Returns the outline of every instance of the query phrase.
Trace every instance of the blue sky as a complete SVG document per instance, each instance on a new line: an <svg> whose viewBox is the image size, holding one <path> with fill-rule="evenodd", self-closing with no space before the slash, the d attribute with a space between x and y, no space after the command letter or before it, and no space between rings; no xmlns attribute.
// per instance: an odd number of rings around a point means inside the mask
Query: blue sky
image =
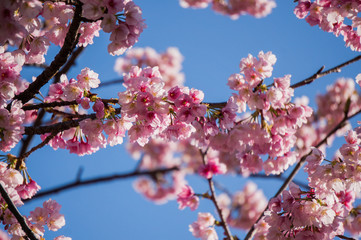
<svg viewBox="0 0 361 240"><path fill-rule="evenodd" d="M292 74L292 84L312 75L324 64L327 69L354 57L359 54L345 47L342 39L309 25L303 20L298 20L292 12L295 5L292 0L279 0L271 15L258 19L248 16L242 16L236 20L232 20L228 17L214 13L211 9L194 10L181 8L177 0L142 1L138 0L134 2L141 7L148 26L141 35L136 47L151 47L159 51L164 51L171 46L178 47L185 58L183 68L186 78L186 86L204 90L206 102L217 102L227 100L231 92L226 84L228 76L239 71L239 60L249 54L257 55L259 51L271 51L277 56L277 62L274 67L273 77L280 77L286 74ZM175 200L163 205L157 205L146 200L132 189L133 179L125 180L73 189L51 197L56 200L63 206L61 211L65 216L67 225L56 233L46 232L46 240L62 234L76 239L194 239L187 227L197 219L197 213L188 209L180 211ZM74 180L80 167L84 169L83 178L132 171L136 163L122 146L109 147L89 156L79 157L64 150L55 151L47 147L32 154L28 160L28 169L31 176L45 189ZM108 34L103 34L98 38L94 39L95 43L85 50L68 76L75 77L83 67L88 67L98 73L101 81L112 80L119 76L112 70L116 58L107 54ZM295 91L296 96L308 95L313 108L315 95L326 92L326 87L340 77L354 77L361 72L361 61L343 69L342 73L330 75L318 80L314 84L300 88ZM233 190L241 190L247 180L237 177L222 177L215 179ZM277 190L281 182L274 180L267 181L255 180L264 191L267 197L271 197ZM123 89L120 84L98 90L100 97L117 97L117 93ZM198 193L208 191L205 182L196 177L187 178ZM25 215L48 198L33 201L20 209ZM199 211L215 213L213 206L206 200L201 200ZM39 72L28 69L24 77L29 80ZM51 60L57 48L53 48L48 54L47 63ZM242 231L232 231L242 237ZM302 179L305 174L299 174L298 179ZM336 149L331 147L330 154Z"/></svg>

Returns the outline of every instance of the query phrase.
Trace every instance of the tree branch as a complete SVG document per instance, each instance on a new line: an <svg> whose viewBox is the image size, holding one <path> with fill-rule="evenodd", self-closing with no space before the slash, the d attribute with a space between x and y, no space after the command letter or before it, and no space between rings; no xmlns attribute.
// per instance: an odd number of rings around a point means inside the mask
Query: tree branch
<svg viewBox="0 0 361 240"><path fill-rule="evenodd" d="M71 55L69 59L59 72L54 76L54 83L56 83L60 82L60 78L62 74L66 74L70 69L73 66L77 64L75 62L78 57L83 51L86 48L84 47L78 47Z"/></svg>
<svg viewBox="0 0 361 240"><path fill-rule="evenodd" d="M25 64L22 66L27 67L32 67L43 68L44 69L48 67L48 65L46 64Z"/></svg>
<svg viewBox="0 0 361 240"><path fill-rule="evenodd" d="M29 135L25 138L23 138L21 148L18 155L19 156L24 155L27 150L30 144L33 137L33 135ZM41 125L42 123L43 116L45 115L45 111L44 110L40 110L38 115L32 127L35 128ZM21 161L18 161L16 165L16 169L19 169L21 165Z"/></svg>
<svg viewBox="0 0 361 240"><path fill-rule="evenodd" d="M69 101L53 102L36 104L26 105L21 108L26 111L29 110L34 110L42 108L50 108L63 106L78 105L79 103L75 100L71 101ZM115 104L118 103L118 99L113 98L111 99L100 99L104 102L102 103L111 103Z"/></svg>
<svg viewBox="0 0 361 240"><path fill-rule="evenodd" d="M111 175L93 178L92 178L85 180L80 180L79 176L76 177L75 181L70 182L47 190L41 191L34 196L30 199L24 200L24 202L26 202L42 197L56 193L57 193L70 189L78 187L83 186L99 183L111 181L128 178L139 176L144 176L146 175L151 176L156 175L160 173L165 173L173 171L178 171L180 167L174 166L176 167L169 168L159 169L144 171L140 171L136 170L128 173L118 174Z"/></svg>
<svg viewBox="0 0 361 240"><path fill-rule="evenodd" d="M43 86L57 73L60 68L64 65L72 51L74 46L77 44L77 35L79 27L81 23L82 4L80 3L76 5L74 13L74 17L64 41L64 44L59 52L51 63L49 67L48 67L37 77L35 81L31 83L27 89L14 97L14 100L20 100L24 104L33 98L35 94L37 94L41 88Z"/></svg>
<svg viewBox="0 0 361 240"><path fill-rule="evenodd" d="M310 77L292 85L291 84L291 88L297 88L311 83L315 80L331 73L337 72L341 72L341 68L342 68L355 62L360 60L361 59L361 55L359 55L355 57L330 69L323 71L324 67L324 66L319 69L315 74Z"/></svg>
<svg viewBox="0 0 361 240"><path fill-rule="evenodd" d="M277 197L280 194L285 190L296 175L303 165L307 157L308 156L312 153L312 149L311 151L302 157L293 170L287 178L283 184L274 196L273 198ZM361 113L361 110L360 110L352 115L348 116L347 111L345 114L344 118L318 143L313 147L318 148L323 144L327 143L327 139L334 134L340 129L345 126L345 122L348 120ZM247 240L252 239L255 233L255 226L260 220L264 215L265 211L267 211L268 207L268 204L267 206L263 212L257 220L253 225L247 234L245 238L245 240Z"/></svg>
<svg viewBox="0 0 361 240"><path fill-rule="evenodd" d="M221 208L220 208L217 200L216 197L214 184L212 180L212 177L206 180L208 180L209 187L211 194L210 198L209 198L213 203L214 204L221 221L220 222L220 223L223 228L225 232L223 233L227 236L227 240L232 240L234 239L227 224ZM200 149L200 153L202 157L203 164L206 165L206 159L205 161L206 152L202 152Z"/></svg>
<svg viewBox="0 0 361 240"><path fill-rule="evenodd" d="M70 120L53 124L52 125L36 127L25 127L25 134L28 135L37 135L54 132L59 132L67 130L73 127L77 127L81 121L85 120L86 119L96 119L96 115L94 112L93 114L83 115L79 114L79 119L74 120ZM116 108L115 110L115 114L119 114L121 110L121 108Z"/></svg>
<svg viewBox="0 0 361 240"><path fill-rule="evenodd" d="M312 83L315 80L331 73L337 72L341 72L341 68L342 68L355 62L361 60L361 55L359 55L355 57L330 69L323 71L324 67L323 65L316 73L309 77L301 81L290 86L290 87L295 89L296 88ZM208 104L210 107L215 108L222 108L226 106L227 102L220 102L218 103L205 103L203 104ZM274 84L272 84L268 86L272 86Z"/></svg>
<svg viewBox="0 0 361 240"><path fill-rule="evenodd" d="M50 140L56 136L58 132L54 131L48 136L39 144L27 152L19 156L17 163L20 162L19 167L21 166L21 161L22 161L27 158L30 154L39 149L43 147L50 142ZM17 169L19 169L18 166Z"/></svg>
<svg viewBox="0 0 361 240"><path fill-rule="evenodd" d="M116 79L114 80L106 81L99 84L98 88L103 87L109 86L115 84L119 83L123 83L125 81L122 79Z"/></svg>
<svg viewBox="0 0 361 240"><path fill-rule="evenodd" d="M286 180L287 178L281 174L277 175L268 175L257 173L259 174L255 174L248 176L251 178L266 178L264 179L274 178L280 180ZM297 180L293 180L291 181L298 185L306 189L310 189L310 188L307 184Z"/></svg>
<svg viewBox="0 0 361 240"><path fill-rule="evenodd" d="M357 240L355 238L347 237L343 235L337 235L335 236L341 239L352 240Z"/></svg>
<svg viewBox="0 0 361 240"><path fill-rule="evenodd" d="M38 240L38 239L34 234L26 222L25 219L18 210L7 193L5 189L2 184L1 182L0 185L0 190L2 198L4 199L8 206L8 208L15 217L23 230L27 236L29 238L32 240Z"/></svg>

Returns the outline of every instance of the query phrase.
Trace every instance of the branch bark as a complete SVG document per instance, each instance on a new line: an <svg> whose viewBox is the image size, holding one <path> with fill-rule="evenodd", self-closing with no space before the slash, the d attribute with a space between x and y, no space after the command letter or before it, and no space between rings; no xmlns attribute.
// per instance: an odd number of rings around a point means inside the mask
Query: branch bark
<svg viewBox="0 0 361 240"><path fill-rule="evenodd" d="M324 66L322 67L313 75L312 76L290 86L293 88L297 88L311 83L315 80L331 73L337 72L341 72L341 68L342 68L355 62L360 60L361 59L361 55L359 55L355 57L330 69L323 71L324 67Z"/></svg>
<svg viewBox="0 0 361 240"><path fill-rule="evenodd" d="M24 231L28 238L29 238L32 240L38 240L38 239L32 231L26 222L25 219L18 210L15 205L12 201L2 184L1 182L0 184L0 190L2 198L4 199L8 206L8 208L12 213L15 217L19 223L23 231Z"/></svg>
<svg viewBox="0 0 361 240"><path fill-rule="evenodd" d="M53 188L47 190L41 191L34 196L30 199L24 200L24 202L26 202L42 197L67 190L83 186L99 183L112 181L122 179L134 177L139 176L151 176L156 175L160 173L165 173L173 171L178 171L179 167L176 166L171 168L158 169L146 171L141 171L137 170L127 173L117 174L99 177L82 180L81 181L79 177L77 177L75 181L70 182Z"/></svg>
<svg viewBox="0 0 361 240"><path fill-rule="evenodd" d="M25 127L25 134L28 135L38 135L48 133L59 132L67 130L73 127L77 127L81 121L85 120L86 119L96 119L96 114L94 113L95 114L82 115L78 115L80 119L66 121L46 126L34 127ZM121 108L117 108L116 110L115 108L115 114L119 114L121 110Z"/></svg>

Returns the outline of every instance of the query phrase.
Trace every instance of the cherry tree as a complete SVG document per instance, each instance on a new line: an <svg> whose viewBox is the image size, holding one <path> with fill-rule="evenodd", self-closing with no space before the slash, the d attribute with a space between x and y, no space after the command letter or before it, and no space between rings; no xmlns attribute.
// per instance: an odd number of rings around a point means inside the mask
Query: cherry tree
<svg viewBox="0 0 361 240"><path fill-rule="evenodd" d="M0 239L43 239L65 226L68 211L58 203L54 194L86 185L135 178L133 189L153 204L161 204L172 201L177 203L179 215L190 209L197 216L187 224L188 238L241 240L240 229L244 231L244 239L353 239L361 233L361 208L359 202L361 187L361 131L360 123L361 101L359 90L361 83L361 70L351 78L340 77L315 99L297 95L297 90L315 87L319 79L355 64L361 59L361 55L355 55L344 61L334 60L336 66L305 70L311 74L304 79L294 80L289 72L274 74L279 58L273 51L259 49L257 53L240 56L237 72L231 72L223 82L231 94L222 96L223 101L207 101L207 92L187 85L182 68L184 57L177 47L168 47L164 52L148 47L136 47L148 25L141 5L129 0L6 0L0 2L2 24L0 26L0 147L2 152L0 166L0 218L4 231L0 231ZM58 152L81 156L95 156L107 146L124 145L132 157L137 160L133 171L83 178L81 168L74 181L44 190L32 172L39 171L50 176L56 168L34 167L35 155L44 153L49 160ZM343 39L346 51L361 52L361 0L297 0L289 10L295 19L305 19L308 24ZM275 0L179 0L179 7L197 14L199 8L210 8L223 18L239 21L244 17L267 18L277 9ZM120 76L117 80L100 81L104 77L90 66L83 67L78 71L75 66L85 51L104 33L109 40L107 47L101 44L102 51L118 58L106 71L114 69ZM281 184L268 199L253 179L276 179ZM235 179L240 176L250 180L234 191L232 180L223 185L218 180L226 177ZM335 142L336 136L342 136L342 142L334 154L327 154L326 148ZM111 86L117 89L113 96L107 97L103 89ZM306 178L299 182L294 178L302 168L305 172ZM194 176L203 182L202 188L188 180ZM99 171L102 165L107 165L107 159L97 159ZM59 234L53 239L68 240L72 237ZM85 217L101 222L110 221L90 215ZM41 205L32 206L30 201L42 198ZM124 208L137 209L130 199ZM103 208L107 200L102 198L97 208ZM102 189L97 189L97 194L102 195ZM102 58L94 57L101 64Z"/></svg>

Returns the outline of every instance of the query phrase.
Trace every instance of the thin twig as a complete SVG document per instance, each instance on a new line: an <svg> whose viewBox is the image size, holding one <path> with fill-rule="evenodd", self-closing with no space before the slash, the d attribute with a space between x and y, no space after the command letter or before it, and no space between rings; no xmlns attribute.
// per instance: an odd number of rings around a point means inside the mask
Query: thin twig
<svg viewBox="0 0 361 240"><path fill-rule="evenodd" d="M361 60L361 55L359 55L355 57L330 69L323 71L324 67L323 65L316 73L309 77L301 81L290 86L292 88L297 88L311 83L315 80L331 73L337 72L341 72L341 68L342 68L355 62ZM213 108L222 108L226 106L227 102L212 103L208 103L204 102L204 104L206 104ZM272 86L274 84L272 84L268 86Z"/></svg>
<svg viewBox="0 0 361 240"><path fill-rule="evenodd" d="M226 235L227 239L228 240L233 240L233 237L231 233L228 225L223 214L222 210L219 206L218 202L216 198L215 189L212 177L206 180L208 180L209 187L211 194L210 198L208 199L212 200L213 204L214 204L221 221L220 222L220 223L224 230L224 234ZM206 152L202 152L200 149L200 153L202 157L203 164L206 164L205 155L206 157Z"/></svg>
<svg viewBox="0 0 361 240"><path fill-rule="evenodd" d="M227 188L218 182L213 179L213 181L215 188L216 188L221 191L228 195L230 197L234 196L233 195Z"/></svg>
<svg viewBox="0 0 361 240"><path fill-rule="evenodd" d="M286 180L286 178L285 176L280 174L278 175L269 175L263 174L257 173L259 174L255 174L248 176L251 178L263 178L267 179L274 178L280 180ZM306 183L296 180L292 180L292 182L293 182L299 186L300 186L306 189L310 189L310 188Z"/></svg>
<svg viewBox="0 0 361 240"><path fill-rule="evenodd" d="M233 240L233 237L231 233L227 223L226 224L225 218L223 215L222 209L219 206L218 202L216 198L214 184L212 180L212 178L208 179L208 182L211 193L211 199L215 206L219 216L221 220L221 222L220 222L224 230L228 240Z"/></svg>
<svg viewBox="0 0 361 240"><path fill-rule="evenodd" d="M103 87L109 86L115 84L122 83L125 81L122 79L116 79L114 80L106 81L99 84L98 88Z"/></svg>
<svg viewBox="0 0 361 240"><path fill-rule="evenodd" d="M303 165L308 155L309 156L312 152L311 150L310 152L303 156L292 171L283 184L277 192L273 198L277 197L280 194L285 190L296 175ZM349 116L346 112L345 115L343 119L318 143L313 147L318 148L323 144L327 143L327 139L334 134L340 129L345 126L345 122L348 120L361 113L361 109L359 111ZM257 220L253 225L247 234L245 238L245 240L247 240L252 239L255 233L255 226L260 220L268 209L268 204L267 206L263 212Z"/></svg>
<svg viewBox="0 0 361 240"><path fill-rule="evenodd" d="M341 68L342 68L355 62L361 59L361 55L359 55L349 60L330 69L323 71L324 67L324 66L319 69L315 74L310 77L292 85L291 84L291 88L297 88L311 83L315 80L331 73L337 72L341 72Z"/></svg>
<svg viewBox="0 0 361 240"><path fill-rule="evenodd" d="M146 170L140 171L136 170L128 173L109 175L100 177L92 178L85 180L80 180L78 174L77 175L76 180L47 190L41 191L34 196L30 199L24 200L24 202L26 202L42 197L56 193L57 193L70 189L78 187L83 186L99 183L112 181L122 179L134 177L139 176L152 176L173 171L178 171L180 167L174 166L176 167L159 169L150 170L144 171Z"/></svg>
<svg viewBox="0 0 361 240"><path fill-rule="evenodd" d="M23 155L27 150L33 138L33 135L29 135L25 137L27 138L23 138L23 139L22 143L21 148L18 155L19 156ZM44 110L40 110L38 113L38 115L32 126L34 128L35 128L41 125L42 123L43 116L45 115L45 111ZM21 161L17 161L16 168L17 169L19 169L22 163Z"/></svg>
<svg viewBox="0 0 361 240"><path fill-rule="evenodd" d="M57 134L57 132L54 132L52 133L44 139L45 140L41 142L41 143L37 145L27 152L19 156L18 161L22 161L27 158L30 154L39 149L43 147L50 142L50 140L56 136Z"/></svg>
<svg viewBox="0 0 361 240"><path fill-rule="evenodd" d="M32 240L38 240L38 239L32 231L26 222L25 219L18 210L15 205L12 201L2 184L1 182L0 185L0 190L2 198L4 199L8 206L8 208L15 217L19 223L23 231L24 231L28 238L29 238Z"/></svg>

